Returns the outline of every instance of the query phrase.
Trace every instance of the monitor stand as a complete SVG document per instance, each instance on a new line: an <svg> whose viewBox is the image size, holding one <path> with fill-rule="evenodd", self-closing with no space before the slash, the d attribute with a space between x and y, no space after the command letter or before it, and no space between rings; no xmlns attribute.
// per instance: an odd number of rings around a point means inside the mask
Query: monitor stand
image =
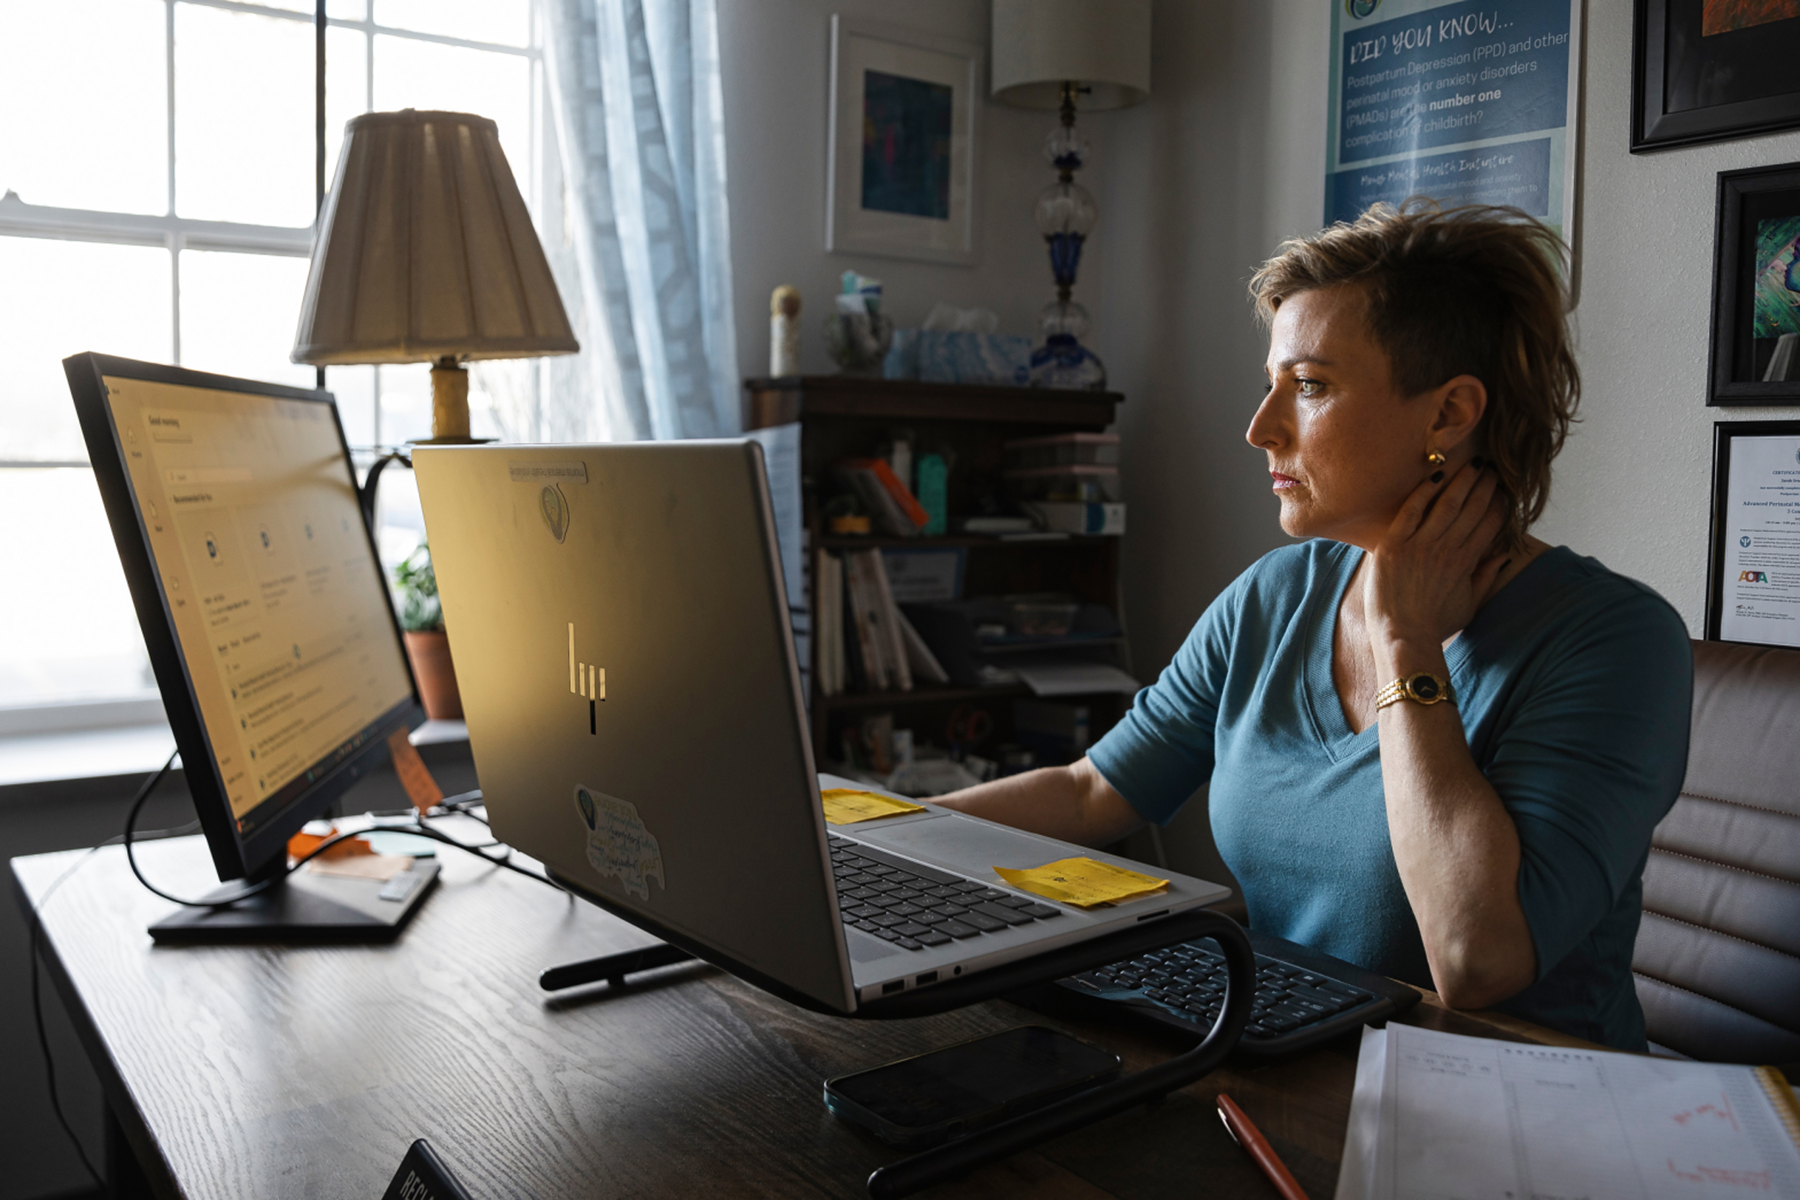
<svg viewBox="0 0 1800 1200"><path fill-rule="evenodd" d="M296 870L265 892L222 908L186 907L149 927L150 936L160 944L303 943L376 943L394 940L435 883L441 865L433 858L416 858L411 869L386 882ZM241 879L227 884L210 895L226 897L246 886ZM419 877L406 883L408 874Z"/></svg>

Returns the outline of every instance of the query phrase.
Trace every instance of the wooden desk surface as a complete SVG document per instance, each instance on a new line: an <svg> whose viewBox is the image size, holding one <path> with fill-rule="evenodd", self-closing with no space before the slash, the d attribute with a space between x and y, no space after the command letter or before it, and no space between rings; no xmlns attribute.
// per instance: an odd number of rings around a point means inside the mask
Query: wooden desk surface
<svg viewBox="0 0 1800 1200"><path fill-rule="evenodd" d="M908 1022L853 1021L804 1012L702 964L666 968L616 993L601 984L551 998L536 987L542 968L648 943L648 936L590 906L446 848L439 887L392 947L154 947L145 929L169 907L136 884L118 848L98 851L51 898L43 914L51 973L97 1067L112 1107L158 1195L204 1198L380 1196L412 1139L427 1136L475 1197L862 1196L867 1173L901 1155L823 1109L824 1078L1028 1022L1058 1025L1122 1054L1129 1072L1169 1056L1177 1043L1110 1023L1055 1021L1002 1001ZM1170 1197L1277 1195L1217 1120L1213 1094L1227 1090L1267 1135L1314 1200L1331 1196L1350 1108L1354 1045L1248 1071L1227 1067L1154 1109L1137 1109L930 1193L947 1197ZM216 883L202 842L197 837L143 845L139 862L160 887L195 895ZM18 887L32 905L81 851L12 860ZM1501 1029L1427 1001L1407 1021L1525 1041L1531 1028Z"/></svg>

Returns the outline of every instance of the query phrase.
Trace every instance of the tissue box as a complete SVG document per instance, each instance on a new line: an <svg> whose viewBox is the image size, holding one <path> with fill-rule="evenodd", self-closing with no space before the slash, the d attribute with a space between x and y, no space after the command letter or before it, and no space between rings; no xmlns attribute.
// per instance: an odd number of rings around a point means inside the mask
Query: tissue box
<svg viewBox="0 0 1800 1200"><path fill-rule="evenodd" d="M1028 386L1032 340L1025 337L967 332L923 330L918 334L918 370L920 380L932 382Z"/></svg>
<svg viewBox="0 0 1800 1200"><path fill-rule="evenodd" d="M1032 341L1025 337L957 331L896 329L891 346L882 366L884 379L917 379L929 382L1028 386Z"/></svg>

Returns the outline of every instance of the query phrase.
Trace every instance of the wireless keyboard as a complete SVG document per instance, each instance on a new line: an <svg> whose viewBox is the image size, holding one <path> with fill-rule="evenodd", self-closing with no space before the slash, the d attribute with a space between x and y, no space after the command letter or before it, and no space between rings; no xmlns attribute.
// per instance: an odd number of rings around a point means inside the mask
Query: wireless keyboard
<svg viewBox="0 0 1800 1200"><path fill-rule="evenodd" d="M1294 1054L1372 1022L1383 1021L1412 1007L1420 998L1417 990L1307 947L1254 931L1247 931L1257 962L1257 991L1250 1021L1238 1050L1248 1056L1275 1057ZM1134 1017L1201 1036L1211 1027L1223 1001L1226 973L1223 956L1209 939L1168 947L1058 981L1059 987L1102 1006L1101 1011L1122 1011Z"/></svg>

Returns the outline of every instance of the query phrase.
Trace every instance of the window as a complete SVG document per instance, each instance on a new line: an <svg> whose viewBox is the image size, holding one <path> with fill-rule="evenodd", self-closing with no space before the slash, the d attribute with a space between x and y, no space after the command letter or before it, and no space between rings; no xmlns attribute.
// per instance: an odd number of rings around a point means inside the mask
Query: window
<svg viewBox="0 0 1800 1200"><path fill-rule="evenodd" d="M288 361L311 249L316 193L316 26L312 0L59 0L9 6L7 35L0 46L0 155L0 454L0 561L10 565L0 596L0 733L153 718L161 710L63 374L60 359L86 349L311 387L316 373ZM496 120L509 161L535 216L557 165L546 144L543 70L533 0L326 0L326 169L334 169L345 121L359 112L414 107L476 112ZM332 368L327 372L351 445L363 453L429 432L428 365ZM476 365L470 390L475 433L520 438L540 436L540 368L525 360ZM391 563L411 552L423 527L408 475L384 475L380 549Z"/></svg>

